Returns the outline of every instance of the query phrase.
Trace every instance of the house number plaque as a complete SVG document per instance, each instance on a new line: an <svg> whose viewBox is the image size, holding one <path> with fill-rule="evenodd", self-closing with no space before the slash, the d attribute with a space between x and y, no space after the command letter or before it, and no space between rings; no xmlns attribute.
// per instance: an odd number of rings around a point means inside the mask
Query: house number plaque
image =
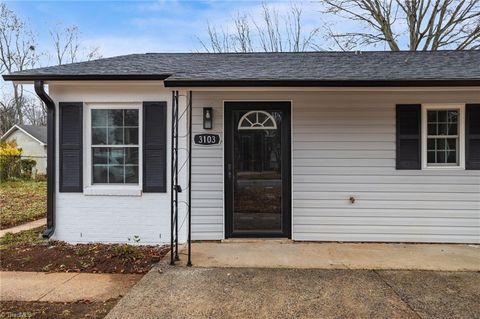
<svg viewBox="0 0 480 319"><path fill-rule="evenodd" d="M194 135L194 143L197 145L215 145L220 144L220 136L217 134L198 134Z"/></svg>

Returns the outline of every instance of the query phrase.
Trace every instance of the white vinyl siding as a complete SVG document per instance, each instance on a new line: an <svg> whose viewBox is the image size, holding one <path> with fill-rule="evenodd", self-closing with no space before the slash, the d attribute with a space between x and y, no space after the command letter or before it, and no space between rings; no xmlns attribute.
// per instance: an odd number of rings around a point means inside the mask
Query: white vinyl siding
<svg viewBox="0 0 480 319"><path fill-rule="evenodd" d="M367 95L360 93L307 101L303 104L295 103L293 129L293 238L297 240L443 242L480 242L480 175L478 171L446 170L439 172L395 169L395 103L428 103L431 99L437 101L443 97L424 93L408 93L408 97L393 93L377 93ZM461 93L455 93L461 103L466 99ZM355 197L355 204L350 203L349 197Z"/></svg>
<svg viewBox="0 0 480 319"><path fill-rule="evenodd" d="M194 92L194 133L204 132L201 126L201 107L213 107L215 116L214 133L222 133L223 100L292 100L292 239L297 240L342 241L456 242L480 243L480 171L452 169L436 170L395 170L395 104L420 103L467 103L480 101L480 92L448 92L443 92L231 92ZM213 148L195 147L193 152L192 227L194 239L223 239L223 145L222 146ZM353 205L349 200L350 196L356 199Z"/></svg>
<svg viewBox="0 0 480 319"><path fill-rule="evenodd" d="M192 128L193 134L206 133L214 133L220 135L221 141L220 145L204 146L193 144L192 159L192 238L195 240L220 240L224 238L223 169L223 148L224 144L223 131L223 105L220 101L210 96L205 96L201 93L193 92L193 99ZM213 129L203 129L203 107L213 107Z"/></svg>

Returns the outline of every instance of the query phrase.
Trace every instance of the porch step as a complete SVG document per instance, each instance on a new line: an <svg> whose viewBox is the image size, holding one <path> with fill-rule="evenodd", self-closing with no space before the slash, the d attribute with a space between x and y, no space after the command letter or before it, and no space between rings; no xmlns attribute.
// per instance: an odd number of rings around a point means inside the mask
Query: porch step
<svg viewBox="0 0 480 319"><path fill-rule="evenodd" d="M220 241L223 243L263 243L265 242L270 243L289 244L294 242L290 239L286 238L231 238L229 239L224 239Z"/></svg>

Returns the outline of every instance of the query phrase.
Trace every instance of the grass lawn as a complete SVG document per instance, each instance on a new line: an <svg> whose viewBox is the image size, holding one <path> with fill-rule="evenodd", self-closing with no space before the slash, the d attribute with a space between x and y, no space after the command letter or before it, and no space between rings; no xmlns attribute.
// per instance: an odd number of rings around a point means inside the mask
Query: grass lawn
<svg viewBox="0 0 480 319"><path fill-rule="evenodd" d="M44 226L37 228L28 230L13 234L7 232L4 236L0 238L0 253L4 250L9 248L13 248L17 246L33 246L39 244L44 244L44 245L48 244L48 240L43 238L41 235L45 228Z"/></svg>
<svg viewBox="0 0 480 319"><path fill-rule="evenodd" d="M0 183L0 230L18 225L41 218L46 216L46 198L47 186L46 182L24 181L10 181Z"/></svg>

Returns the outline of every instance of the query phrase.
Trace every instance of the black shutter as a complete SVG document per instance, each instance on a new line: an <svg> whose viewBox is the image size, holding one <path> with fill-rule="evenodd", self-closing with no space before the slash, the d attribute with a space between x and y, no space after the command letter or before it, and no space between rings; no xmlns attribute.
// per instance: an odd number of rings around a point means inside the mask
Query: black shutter
<svg viewBox="0 0 480 319"><path fill-rule="evenodd" d="M59 152L59 188L60 192L83 192L83 156L82 152L83 144L83 102L59 102L59 120L60 118L59 143L60 147Z"/></svg>
<svg viewBox="0 0 480 319"><path fill-rule="evenodd" d="M166 152L167 116L166 112L167 106L167 102L144 102L143 105L143 192L166 192L166 178L167 156Z"/></svg>
<svg viewBox="0 0 480 319"><path fill-rule="evenodd" d="M475 170L480 170L480 104L467 104L465 111L465 159L466 169Z"/></svg>
<svg viewBox="0 0 480 319"><path fill-rule="evenodd" d="M421 105L396 105L396 169L421 169Z"/></svg>

